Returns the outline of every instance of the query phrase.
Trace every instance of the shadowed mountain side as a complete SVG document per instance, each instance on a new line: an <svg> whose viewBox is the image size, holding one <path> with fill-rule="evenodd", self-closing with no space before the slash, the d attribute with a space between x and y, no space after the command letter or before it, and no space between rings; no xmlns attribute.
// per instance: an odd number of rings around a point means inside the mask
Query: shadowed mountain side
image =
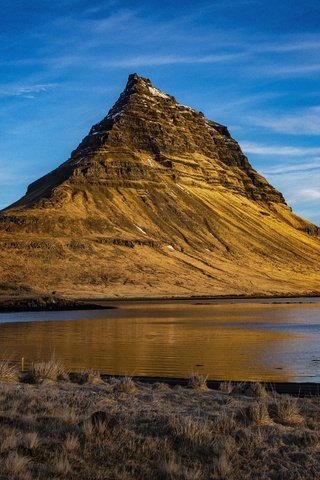
<svg viewBox="0 0 320 480"><path fill-rule="evenodd" d="M55 170L30 185L25 196L0 214L0 275L3 292L21 294L32 289L39 292L55 290L75 296L111 296L193 294L309 293L320 290L320 269L318 260L320 252L319 228L309 222L293 214L280 193L252 168L236 141L231 138L227 128L205 118L203 114L177 103L174 98L153 87L149 80L130 74L126 88L106 117L93 127L68 160Z"/></svg>

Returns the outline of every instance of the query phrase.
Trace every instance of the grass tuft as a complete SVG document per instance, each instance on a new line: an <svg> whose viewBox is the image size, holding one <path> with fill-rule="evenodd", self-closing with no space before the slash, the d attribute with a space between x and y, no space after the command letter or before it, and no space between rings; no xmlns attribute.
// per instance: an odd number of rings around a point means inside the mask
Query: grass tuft
<svg viewBox="0 0 320 480"><path fill-rule="evenodd" d="M268 393L266 389L262 384L258 382L254 382L249 386L248 391L247 393L251 396L262 398L264 398L268 396Z"/></svg>
<svg viewBox="0 0 320 480"><path fill-rule="evenodd" d="M182 416L173 416L169 418L169 425L173 432L175 436L183 440L196 444L208 444L211 442L213 434L208 421L203 419L196 419L196 420L189 416L184 417Z"/></svg>
<svg viewBox="0 0 320 480"><path fill-rule="evenodd" d="M19 379L19 374L18 369L16 365L6 360L1 360L0 363L0 381L11 382L17 382Z"/></svg>
<svg viewBox="0 0 320 480"><path fill-rule="evenodd" d="M266 402L262 401L254 401L248 406L247 411L247 418L255 425L269 425L273 422L272 421L269 415L268 406Z"/></svg>
<svg viewBox="0 0 320 480"><path fill-rule="evenodd" d="M232 472L232 467L229 459L226 453L227 452L221 452L215 464L215 465L213 477L215 479L223 480L221 479L228 479L230 475Z"/></svg>
<svg viewBox="0 0 320 480"><path fill-rule="evenodd" d="M62 363L58 361L52 359L46 362L39 362L35 363L31 369L25 374L24 379L26 382L33 383L41 383L47 380L53 381L66 380L68 379L68 373Z"/></svg>
<svg viewBox="0 0 320 480"><path fill-rule="evenodd" d="M25 470L29 463L30 463L30 459L17 453L16 451L11 451L13 452L10 452L5 460L4 464L6 469L9 474L14 475L18 475Z"/></svg>
<svg viewBox="0 0 320 480"><path fill-rule="evenodd" d="M57 456L54 461L54 467L57 473L61 475L66 477L71 473L72 469L69 461L68 458L65 453L62 453L59 457Z"/></svg>
<svg viewBox="0 0 320 480"><path fill-rule="evenodd" d="M219 390L224 393L227 394L231 394L233 391L234 387L232 383L233 382L227 381L223 382L221 382L219 386Z"/></svg>
<svg viewBox="0 0 320 480"><path fill-rule="evenodd" d="M214 428L220 433L224 435L229 434L230 434L235 430L236 424L236 420L235 416L233 412L231 412L228 414L225 412L223 412L215 419L214 424Z"/></svg>
<svg viewBox="0 0 320 480"><path fill-rule="evenodd" d="M38 432L29 432L25 434L22 440L22 444L23 444L25 448L32 450L36 449L39 445L39 437L37 433Z"/></svg>
<svg viewBox="0 0 320 480"><path fill-rule="evenodd" d="M68 452L76 451L79 447L80 445L78 436L76 434L72 434L68 433L65 440L64 445L65 450Z"/></svg>
<svg viewBox="0 0 320 480"><path fill-rule="evenodd" d="M122 378L116 383L114 387L114 391L117 393L133 394L135 393L137 389L136 385L132 379L131 377L127 376Z"/></svg>
<svg viewBox="0 0 320 480"><path fill-rule="evenodd" d="M197 390L206 390L207 388L207 380L208 376L197 373L194 373L190 378L188 384L189 388L191 388Z"/></svg>
<svg viewBox="0 0 320 480"><path fill-rule="evenodd" d="M275 416L276 414L276 419L279 423L288 424L296 424L303 423L304 419L300 412L297 402L297 399L289 397L287 398L281 398L275 402L274 406Z"/></svg>
<svg viewBox="0 0 320 480"><path fill-rule="evenodd" d="M100 372L97 371L92 369L87 369L89 370L82 370L75 372L70 375L70 379L72 382L80 384L80 385L85 384L98 384L103 382L102 378L101 377Z"/></svg>
<svg viewBox="0 0 320 480"><path fill-rule="evenodd" d="M160 465L160 469L161 478L165 480L199 480L203 478L200 468L188 468L183 465L180 460L178 460L173 456L165 461Z"/></svg>
<svg viewBox="0 0 320 480"><path fill-rule="evenodd" d="M88 419L84 421L82 425L82 430L84 435L87 440L91 438L93 436L94 432L94 427L92 422L91 419Z"/></svg>

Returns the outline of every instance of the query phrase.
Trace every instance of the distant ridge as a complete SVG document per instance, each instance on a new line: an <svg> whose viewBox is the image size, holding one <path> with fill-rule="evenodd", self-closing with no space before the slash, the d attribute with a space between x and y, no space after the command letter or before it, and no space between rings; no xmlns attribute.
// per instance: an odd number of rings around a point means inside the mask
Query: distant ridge
<svg viewBox="0 0 320 480"><path fill-rule="evenodd" d="M171 295L210 294L306 294L320 291L320 269L319 265L320 243L318 227L292 213L281 194L254 170L227 128L206 118L202 113L178 103L175 98L155 88L148 80L132 73L122 94L103 120L92 127L87 135L65 163L30 185L25 196L0 213L0 291L3 295L56 290L74 297Z"/></svg>

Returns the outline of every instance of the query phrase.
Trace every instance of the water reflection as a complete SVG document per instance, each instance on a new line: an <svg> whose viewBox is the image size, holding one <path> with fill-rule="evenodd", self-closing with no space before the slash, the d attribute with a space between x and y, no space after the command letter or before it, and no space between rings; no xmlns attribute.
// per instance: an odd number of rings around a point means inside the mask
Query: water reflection
<svg viewBox="0 0 320 480"><path fill-rule="evenodd" d="M318 351L320 336L320 303L308 304L285 304L279 305L250 303L224 304L158 303L123 303L117 310L70 312L50 312L0 315L0 330L0 346L1 354L17 359L24 356L28 362L49 358L54 354L71 369L83 367L94 368L106 373L118 374L168 376L187 376L196 371L207 374L214 379L238 379L286 381L305 380L320 381L320 355Z"/></svg>

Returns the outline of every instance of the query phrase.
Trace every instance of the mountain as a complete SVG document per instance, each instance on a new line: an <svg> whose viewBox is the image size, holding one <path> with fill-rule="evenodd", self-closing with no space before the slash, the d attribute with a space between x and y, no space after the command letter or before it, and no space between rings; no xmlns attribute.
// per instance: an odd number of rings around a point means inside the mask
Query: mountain
<svg viewBox="0 0 320 480"><path fill-rule="evenodd" d="M129 76L125 89L104 119L93 127L65 163L30 185L25 196L0 213L0 291L5 294L41 293L55 291L75 297L222 294L306 294L320 291L320 240L318 227L292 213L281 193L271 186L251 165L226 127L208 119L200 112L178 103L175 98L155 88L148 79L133 74Z"/></svg>

